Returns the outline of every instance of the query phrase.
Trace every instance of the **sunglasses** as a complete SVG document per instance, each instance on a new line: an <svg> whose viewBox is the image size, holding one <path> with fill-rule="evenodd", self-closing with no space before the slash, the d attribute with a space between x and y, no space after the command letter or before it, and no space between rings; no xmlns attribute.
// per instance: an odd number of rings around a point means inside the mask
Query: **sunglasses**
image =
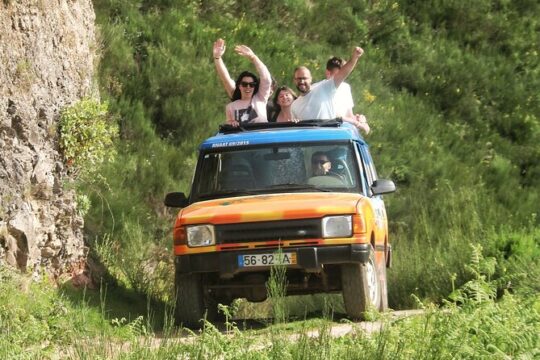
<svg viewBox="0 0 540 360"><path fill-rule="evenodd" d="M330 162L329 160L314 160L313 162L314 164L323 165Z"/></svg>
<svg viewBox="0 0 540 360"><path fill-rule="evenodd" d="M249 87L253 88L258 84L255 82L246 82L242 81L240 84L240 86L245 87Z"/></svg>

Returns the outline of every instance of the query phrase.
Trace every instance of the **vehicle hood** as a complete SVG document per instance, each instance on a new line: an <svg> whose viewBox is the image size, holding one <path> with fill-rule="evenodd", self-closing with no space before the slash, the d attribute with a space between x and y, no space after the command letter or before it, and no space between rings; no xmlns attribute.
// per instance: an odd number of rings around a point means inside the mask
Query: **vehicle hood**
<svg viewBox="0 0 540 360"><path fill-rule="evenodd" d="M287 220L310 218L319 218L326 215L339 214L355 214L358 202L363 196L355 193L296 193L261 195L212 200L195 203L181 210L178 216L177 225L202 224L220 224L264 221Z"/></svg>

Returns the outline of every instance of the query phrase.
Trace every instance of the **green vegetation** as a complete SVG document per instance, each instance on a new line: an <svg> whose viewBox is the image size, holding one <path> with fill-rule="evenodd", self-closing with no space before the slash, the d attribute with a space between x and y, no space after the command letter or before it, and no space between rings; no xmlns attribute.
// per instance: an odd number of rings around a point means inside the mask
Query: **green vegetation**
<svg viewBox="0 0 540 360"><path fill-rule="evenodd" d="M498 300L496 294L497 282L489 279L494 275L496 260L492 258L483 259L481 248L475 246L467 269L472 277L462 288L456 289L440 308L430 304L425 305L423 314L400 318L386 314L379 318L381 330L371 334L354 327L347 336L336 338L330 335L331 326L336 324L328 316L315 320L284 324L280 323L254 330L231 321L229 315L224 329L218 329L208 322L199 333L176 333L171 324L170 311L162 309L164 316L157 335L155 327L147 320L151 313L131 318L118 317L121 303L110 303L112 299L127 301L121 293L109 294L104 290L79 297L68 286L55 293L47 283L37 284L29 279L0 268L0 356L4 359L54 359L59 358L82 359L172 359L184 358L211 359L215 358L232 359L417 359L480 359L537 358L540 354L540 294L525 296L505 292Z"/></svg>
<svg viewBox="0 0 540 360"><path fill-rule="evenodd" d="M287 265L274 265L271 269L269 278L267 284L267 292L269 300L272 306L272 310L271 317L273 318L275 323L283 323L287 321L289 317L287 304L286 301L286 293L287 279L286 277ZM282 256L282 252L280 251L276 253L278 256Z"/></svg>
<svg viewBox="0 0 540 360"><path fill-rule="evenodd" d="M0 357L9 358L25 352L27 358L48 358L64 350L76 358L178 358L181 353L187 358L371 358L533 358L539 356L540 290L540 161L540 70L539 61L540 3L531 0L466 2L450 0L421 3L409 1L339 1L313 2L294 0L282 2L244 1L95 0L103 52L99 73L100 90L120 128L115 162L92 161L83 167L101 175L80 184L79 192L88 196L86 230L94 257L108 269L110 287L142 295L142 303L160 301L152 316L144 309L129 308L131 315L105 311L110 300L87 301L33 284L31 292L19 289L29 281L2 273L0 301ZM251 66L232 52L233 45L245 43L254 49L279 83L291 86L293 68L304 63L311 68L315 79L322 79L325 61L332 55L348 57L353 46L361 45L366 52L348 81L352 86L357 111L367 115L373 132L367 137L381 177L394 179L399 192L385 198L394 253L393 268L388 270L390 308L426 307L425 315L398 320L383 315L384 331L368 337L361 331L340 339L330 338L330 314L340 309L334 298L294 298L284 307L279 281L268 285L275 302L258 307L247 304L237 314L276 313L276 324L265 330L265 344L252 331L240 332L241 325L227 322L231 337L208 325L193 342L171 338L167 305L173 303L173 273L170 229L175 214L162 206L163 195L171 190L188 192L200 141L214 133L223 120L227 98L214 69L211 53L212 43L221 36L229 45L224 59L233 77ZM328 318L284 325L281 320L303 319L313 304ZM67 151L86 147L62 144L67 159L81 165L87 155ZM107 118L102 104L83 103L92 115L85 119ZM152 331L164 331L163 340L156 344ZM306 335L312 325L320 330L315 339ZM108 145L99 149L102 155L110 154ZM73 131L60 130L74 138L79 125ZM290 329L301 335L291 342Z"/></svg>
<svg viewBox="0 0 540 360"><path fill-rule="evenodd" d="M325 61L330 55L348 57L354 44L364 46L365 54L349 79L358 111L366 114L374 131L368 137L381 176L391 178L399 185L397 194L386 197L395 257L394 268L389 271L390 306L395 309L414 306L413 293L423 299L439 301L452 291L450 278L459 286L471 277L462 269L470 255L470 243L482 244L486 254L501 259L500 276L509 274L508 260L517 265L524 255L532 268L539 266L532 255L538 253L538 204L540 200L540 74L538 56L539 5L533 1L479 1L472 5L450 0L422 6L408 1L332 1L321 3L290 1L284 3L212 1L208 2L96 0L95 4L104 51L99 74L103 95L110 103L110 110L119 116L121 140L117 161L100 169L106 181L93 192L86 226L96 248L107 249L101 256L115 278L129 287L168 301L173 290L170 228L174 214L163 208L162 199L167 191L189 191L198 142L215 132L224 119L224 106L228 101L216 74L211 55L212 42L222 36L229 46L224 58L233 77L250 65L232 51L233 44L248 43L268 66L278 83L291 85L293 67L302 64L310 65L315 79L322 78ZM518 281L532 283L526 276Z"/></svg>
<svg viewBox="0 0 540 360"><path fill-rule="evenodd" d="M115 155L115 149L113 145L115 139L118 135L118 127L116 123L109 118L108 107L108 103L100 103L97 99L88 98L80 101L64 109L61 114L59 124L59 138L60 148L71 172L80 176L88 180L91 175L95 175L96 168L104 162L113 160Z"/></svg>

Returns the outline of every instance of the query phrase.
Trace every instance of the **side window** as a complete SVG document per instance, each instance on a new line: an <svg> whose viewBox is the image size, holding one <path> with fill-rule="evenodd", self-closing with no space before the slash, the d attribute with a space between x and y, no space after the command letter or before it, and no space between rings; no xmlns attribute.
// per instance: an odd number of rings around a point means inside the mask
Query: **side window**
<svg viewBox="0 0 540 360"><path fill-rule="evenodd" d="M371 157L367 149L367 146L365 145L358 144L358 146L362 164L367 181L368 187L367 185L368 190L370 187L377 178L377 174ZM369 194L371 197L371 193L369 190Z"/></svg>
<svg viewBox="0 0 540 360"><path fill-rule="evenodd" d="M371 178L371 183L377 179L377 173L376 173L373 161L367 149L368 148L364 146L362 149L364 160L365 158L366 165L368 169L368 173Z"/></svg>
<svg viewBox="0 0 540 360"><path fill-rule="evenodd" d="M360 144L356 143L356 149L357 159L359 166L360 170L361 186L363 194L367 195L371 195L369 192L369 181L367 173L368 173L361 152L361 148L362 146Z"/></svg>
<svg viewBox="0 0 540 360"><path fill-rule="evenodd" d="M206 174L203 176L199 175L198 182L194 184L195 193L199 194L212 192L217 190L218 186L221 167L222 163L221 154L215 154L212 153L208 154L204 154L202 159L199 159L200 169L196 169L199 174Z"/></svg>

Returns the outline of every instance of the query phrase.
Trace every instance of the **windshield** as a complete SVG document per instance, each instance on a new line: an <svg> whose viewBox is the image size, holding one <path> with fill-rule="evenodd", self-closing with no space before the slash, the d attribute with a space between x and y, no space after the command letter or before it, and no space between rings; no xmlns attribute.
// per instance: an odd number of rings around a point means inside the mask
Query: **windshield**
<svg viewBox="0 0 540 360"><path fill-rule="evenodd" d="M201 156L192 192L192 201L197 201L223 197L270 193L275 193L309 191L325 191L358 192L358 169L352 144L347 142L338 144L306 144L281 146L275 145L238 150L226 149L204 153Z"/></svg>

